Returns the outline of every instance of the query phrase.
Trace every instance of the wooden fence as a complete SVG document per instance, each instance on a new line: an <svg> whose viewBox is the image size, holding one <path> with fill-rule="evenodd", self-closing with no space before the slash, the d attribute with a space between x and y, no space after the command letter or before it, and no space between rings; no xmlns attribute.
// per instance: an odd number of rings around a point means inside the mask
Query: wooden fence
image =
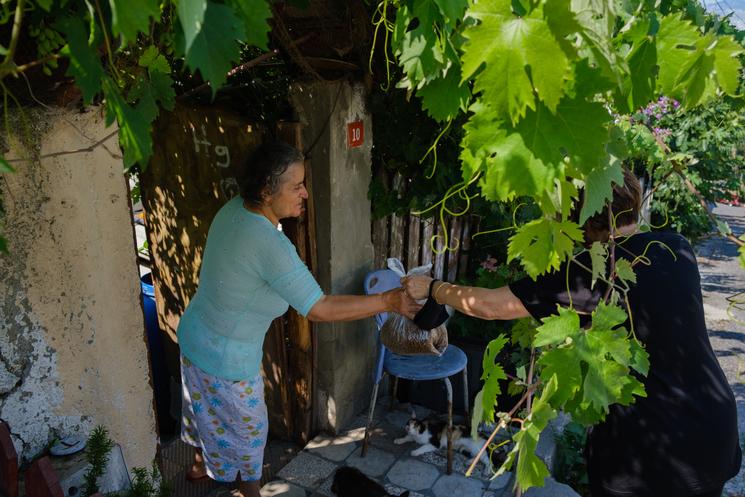
<svg viewBox="0 0 745 497"><path fill-rule="evenodd" d="M439 208L427 213L429 217L424 218L410 214L406 215L392 215L372 221L372 239L374 247L374 268L387 268L386 259L391 257L398 258L407 270L422 265L433 264L433 277L453 282L468 275L471 263L469 255L472 233L478 233L480 218L472 215L453 216L445 215L444 224L440 221ZM379 169L376 175L379 179L401 197L406 195L406 180L399 174L392 175L383 169Z"/></svg>

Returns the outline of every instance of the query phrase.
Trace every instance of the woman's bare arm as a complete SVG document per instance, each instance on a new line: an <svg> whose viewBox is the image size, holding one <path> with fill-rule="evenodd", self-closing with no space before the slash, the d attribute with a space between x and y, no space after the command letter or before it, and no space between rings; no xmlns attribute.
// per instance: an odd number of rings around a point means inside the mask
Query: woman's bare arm
<svg viewBox="0 0 745 497"><path fill-rule="evenodd" d="M509 287L505 286L495 289L456 285L440 281L436 281L432 286L432 294L437 302L448 305L467 315L486 320L506 320L522 318L530 315L522 303L511 291ZM432 279L424 276L418 277L407 277L402 280L404 287L409 295L414 298L419 299L427 297Z"/></svg>
<svg viewBox="0 0 745 497"><path fill-rule="evenodd" d="M348 295L325 295L313 306L307 316L309 320L322 322L331 321L346 321L366 318L382 312L393 311L411 318L422 307L409 297L401 288L400 288L379 294L366 296Z"/></svg>

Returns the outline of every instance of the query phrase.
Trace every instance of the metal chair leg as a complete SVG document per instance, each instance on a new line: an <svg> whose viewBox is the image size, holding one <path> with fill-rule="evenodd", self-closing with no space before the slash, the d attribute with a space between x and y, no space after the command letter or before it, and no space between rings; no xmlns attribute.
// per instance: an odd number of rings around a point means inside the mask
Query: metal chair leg
<svg viewBox="0 0 745 497"><path fill-rule="evenodd" d="M444 380L446 385L447 393L448 418L447 437L447 473L448 475L452 474L453 458L453 445L452 441L453 435L452 409L453 405L453 399L452 386L450 380L446 377Z"/></svg>
<svg viewBox="0 0 745 497"><path fill-rule="evenodd" d="M398 377L393 376L393 385L392 394L390 402L389 411L393 411L395 404L397 396L398 382Z"/></svg>
<svg viewBox="0 0 745 497"><path fill-rule="evenodd" d="M470 428L471 421L470 417L469 400L468 381L468 377L467 366L463 371L463 382L464 398L464 402L465 424L467 428Z"/></svg>
<svg viewBox="0 0 745 497"><path fill-rule="evenodd" d="M361 457L365 457L368 448L368 444L369 440L371 427L373 419L375 406L377 398L379 386L380 382L377 382L373 388L370 404L369 412L364 436L363 445L361 453Z"/></svg>

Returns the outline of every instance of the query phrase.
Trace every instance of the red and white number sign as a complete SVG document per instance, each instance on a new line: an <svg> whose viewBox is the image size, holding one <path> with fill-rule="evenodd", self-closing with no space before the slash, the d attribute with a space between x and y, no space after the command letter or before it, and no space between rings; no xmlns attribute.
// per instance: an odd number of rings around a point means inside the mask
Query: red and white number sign
<svg viewBox="0 0 745 497"><path fill-rule="evenodd" d="M364 125L363 121L355 121L347 124L347 140L348 148L353 148L360 147L364 142Z"/></svg>

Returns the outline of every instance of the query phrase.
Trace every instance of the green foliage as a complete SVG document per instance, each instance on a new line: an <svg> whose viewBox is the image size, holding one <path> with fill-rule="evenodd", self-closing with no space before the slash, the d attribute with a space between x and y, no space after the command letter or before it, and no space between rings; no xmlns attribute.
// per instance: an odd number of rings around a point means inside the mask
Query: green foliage
<svg viewBox="0 0 745 497"><path fill-rule="evenodd" d="M230 6L207 1L207 5L202 25L191 44L186 44L182 47L178 46L179 51L183 48L186 64L193 71L199 71L204 79L212 83L213 96L225 81L227 72L231 69L233 63L239 59L240 49L237 40L245 38L244 25Z"/></svg>
<svg viewBox="0 0 745 497"><path fill-rule="evenodd" d="M542 218L522 225L511 238L508 253L508 262L518 257L528 275L534 279L540 274L552 269L558 269L560 265L573 250L575 243L583 241L584 236L579 226L571 221L554 221L548 218Z"/></svg>
<svg viewBox="0 0 745 497"><path fill-rule="evenodd" d="M517 465L516 472L520 486L525 489L534 486L542 486L545 478L550 475L546 465L536 454L536 449L541 433L546 427L549 421L557 416L557 412L551 405L550 401L557 391L559 379L554 375L546 384L540 396L535 402L530 415L523 423L519 432L512 437L514 446L504 463L498 470L497 475L510 470L517 458Z"/></svg>
<svg viewBox="0 0 745 497"><path fill-rule="evenodd" d="M109 459L109 454L114 445L113 441L109 437L108 431L103 425L98 425L93 430L87 441L86 450L86 460L90 466L84 477L85 485L83 491L83 496L88 497L99 491L98 480L103 474Z"/></svg>
<svg viewBox="0 0 745 497"><path fill-rule="evenodd" d="M161 0L115 0L95 5L84 0L46 0L38 3L43 10L31 9L24 11L18 20L36 42L39 61L19 67L11 63L0 65L0 81L7 76L17 76L19 71L40 63L47 74L61 63L67 63L67 73L81 90L85 105L104 97L108 122L118 124L127 170L136 164L145 167L152 152L152 125L161 108L173 109L175 93L172 76L177 68L187 67L210 83L214 95L227 78L226 74L240 58L242 47L249 43L267 49L268 19L271 15L269 0L238 1L184 0L175 5ZM0 25L8 25L13 17L0 15ZM16 53L6 53L7 60L13 61ZM9 90L3 85L7 100Z"/></svg>
<svg viewBox="0 0 745 497"><path fill-rule="evenodd" d="M489 342L486 348L482 362L483 372L481 379L485 382L481 392L481 404L479 407L483 407L483 419L488 422L494 422L494 409L497 397L501 391L499 381L507 378L502 368L496 361L497 356L508 340L505 335L501 335Z"/></svg>
<svg viewBox="0 0 745 497"><path fill-rule="evenodd" d="M68 70L68 75L74 78L83 95L86 105L91 102L101 89L101 82L104 72L97 53L98 35L91 36L84 22L79 17L62 17L56 25L64 35L67 43L60 52L63 56L67 56L70 62Z"/></svg>
<svg viewBox="0 0 745 497"><path fill-rule="evenodd" d="M551 347L542 353L538 363L542 368L540 374L544 382L555 376L558 380L558 386L553 405L570 413L573 419L587 425L603 420L610 404L617 403L627 405L633 402L632 394L644 395L643 386L637 379L629 374L631 369L645 375L648 368L646 354L634 338L628 338L628 331L621 325L627 318L626 313L618 306L601 303L592 314L592 326L588 331L579 327L579 316L572 310L560 308L559 315L544 319L534 342L535 347Z"/></svg>
<svg viewBox="0 0 745 497"><path fill-rule="evenodd" d="M133 479L131 489L119 497L170 497L172 494L169 483L163 480L157 466L154 461L149 473L146 468L133 467Z"/></svg>

